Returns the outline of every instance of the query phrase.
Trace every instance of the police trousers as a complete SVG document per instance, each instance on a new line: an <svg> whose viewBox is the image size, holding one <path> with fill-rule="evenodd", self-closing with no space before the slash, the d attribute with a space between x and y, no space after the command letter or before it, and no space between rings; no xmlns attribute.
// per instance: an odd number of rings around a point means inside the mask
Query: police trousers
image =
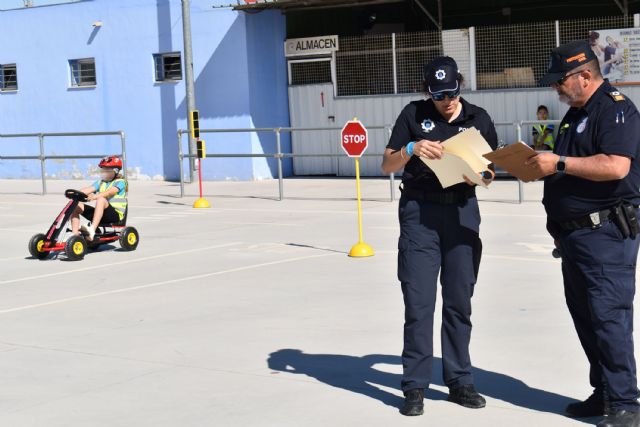
<svg viewBox="0 0 640 427"><path fill-rule="evenodd" d="M473 384L469 347L472 324L470 319L472 310L471 301L477 277L482 248L479 236L480 216L477 199L473 197L455 204L443 204L426 201L420 201L403 196L399 204L400 236L398 246L398 278L401 283L405 307L404 346L402 354L403 374L401 385L403 391L418 388L427 388L431 383L433 359L433 328L437 291L437 280L440 273L443 304L441 336L443 376L446 385L452 387Z"/></svg>
<svg viewBox="0 0 640 427"><path fill-rule="evenodd" d="M559 233L559 238L562 254L562 268L566 301L580 341L590 364L590 382L596 393L604 393L608 398L611 408L638 411L639 391L637 387L633 337L633 302L635 291L635 273L640 237L623 239L621 232L613 222L607 222L598 229L587 228Z"/></svg>

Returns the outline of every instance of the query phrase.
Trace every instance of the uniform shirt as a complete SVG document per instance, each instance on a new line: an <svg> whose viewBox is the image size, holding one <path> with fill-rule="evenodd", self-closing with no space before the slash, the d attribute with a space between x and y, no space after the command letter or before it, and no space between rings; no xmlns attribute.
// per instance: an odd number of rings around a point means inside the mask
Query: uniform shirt
<svg viewBox="0 0 640 427"><path fill-rule="evenodd" d="M397 119L387 148L397 151L412 141L428 140L442 142L471 127L477 128L494 151L497 146L497 136L495 128L491 119L486 111L460 98L462 105L462 110L458 118L450 123L441 116L431 99L412 102L405 107ZM413 156L405 166L402 180L405 188L413 188L435 193L444 191L436 175L417 156ZM447 192L461 192L468 191L469 185L465 183L460 183L446 189Z"/></svg>
<svg viewBox="0 0 640 427"><path fill-rule="evenodd" d="M570 157L586 157L598 154L619 155L632 159L629 174L622 180L597 182L565 174L555 174L545 178L543 203L549 217L557 222L580 218L598 210L603 210L625 200L636 204L640 203L640 164L636 160L640 152L640 116L634 104L605 81L582 108L570 108L560 125L553 153Z"/></svg>

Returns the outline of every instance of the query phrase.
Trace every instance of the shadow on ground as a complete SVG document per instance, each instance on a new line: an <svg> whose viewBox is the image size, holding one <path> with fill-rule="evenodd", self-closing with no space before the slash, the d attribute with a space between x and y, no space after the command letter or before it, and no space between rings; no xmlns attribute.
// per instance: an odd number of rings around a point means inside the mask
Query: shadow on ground
<svg viewBox="0 0 640 427"><path fill-rule="evenodd" d="M397 356L377 354L358 356L327 354L308 354L296 349L281 349L270 354L267 361L269 369L276 371L306 375L331 386L367 396L398 409L402 403L401 392L399 388L401 378L399 374L384 372L374 368L376 364L401 365L401 358ZM474 367L473 373L477 389L483 395L534 411L563 415L565 406L577 400L553 392L531 387L520 380L507 375ZM434 358L434 384L444 386L443 382L437 373L442 371L441 358ZM446 394L437 390L427 390L425 397L431 400L446 400ZM380 389L377 385L398 390L394 393ZM591 423L589 419L583 422Z"/></svg>

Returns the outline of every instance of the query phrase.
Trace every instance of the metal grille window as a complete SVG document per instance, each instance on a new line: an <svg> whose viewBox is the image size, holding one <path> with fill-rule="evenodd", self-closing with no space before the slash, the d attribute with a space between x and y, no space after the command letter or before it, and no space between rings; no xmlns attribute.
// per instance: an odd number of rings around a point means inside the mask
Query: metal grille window
<svg viewBox="0 0 640 427"><path fill-rule="evenodd" d="M538 80L545 74L548 64L549 53L556 45L555 22L542 22L502 26L476 27L476 45L477 85L478 89L529 87L534 87L538 85Z"/></svg>
<svg viewBox="0 0 640 427"><path fill-rule="evenodd" d="M393 60L392 39L391 33L383 35L370 35L362 37L340 37L340 49L336 54L337 82L337 96L367 95L394 94Z"/></svg>
<svg viewBox="0 0 640 427"><path fill-rule="evenodd" d="M97 84L95 62L95 58L88 58L84 59L77 59L69 61L71 76L71 87L89 87L98 85Z"/></svg>
<svg viewBox="0 0 640 427"><path fill-rule="evenodd" d="M14 91L18 90L17 75L17 71L16 64L7 64L3 65L0 65L0 91Z"/></svg>
<svg viewBox="0 0 640 427"><path fill-rule="evenodd" d="M170 53L154 54L155 72L155 78L156 82L169 82L182 80L181 53L177 52Z"/></svg>
<svg viewBox="0 0 640 427"><path fill-rule="evenodd" d="M424 65L433 59L443 54L441 32L418 32L416 33L402 33L395 36L396 67L397 81L397 93L414 93L422 91L423 71Z"/></svg>
<svg viewBox="0 0 640 427"><path fill-rule="evenodd" d="M632 15L626 18L623 16L613 16L615 17L588 18L577 20L573 20L561 21L559 26L560 40L560 44L567 43L576 40L584 40L589 38L589 31L608 29L629 28L634 26L634 20Z"/></svg>
<svg viewBox="0 0 640 427"><path fill-rule="evenodd" d="M331 67L331 59L295 60L289 61L290 72L289 73L291 85L302 85L309 84L332 83Z"/></svg>

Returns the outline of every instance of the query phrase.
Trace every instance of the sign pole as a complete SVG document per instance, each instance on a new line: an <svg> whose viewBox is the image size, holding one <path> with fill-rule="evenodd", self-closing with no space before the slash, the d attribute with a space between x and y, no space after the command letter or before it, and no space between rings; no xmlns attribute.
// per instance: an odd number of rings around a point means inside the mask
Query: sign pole
<svg viewBox="0 0 640 427"><path fill-rule="evenodd" d="M347 123L343 129L342 134L342 145L344 150L350 157L354 157L355 162L358 220L358 242L351 249L349 253L349 257L369 257L374 255L374 251L372 247L363 241L362 209L361 196L361 188L359 159L366 149L368 142L368 138L366 129L355 117L352 121Z"/></svg>

